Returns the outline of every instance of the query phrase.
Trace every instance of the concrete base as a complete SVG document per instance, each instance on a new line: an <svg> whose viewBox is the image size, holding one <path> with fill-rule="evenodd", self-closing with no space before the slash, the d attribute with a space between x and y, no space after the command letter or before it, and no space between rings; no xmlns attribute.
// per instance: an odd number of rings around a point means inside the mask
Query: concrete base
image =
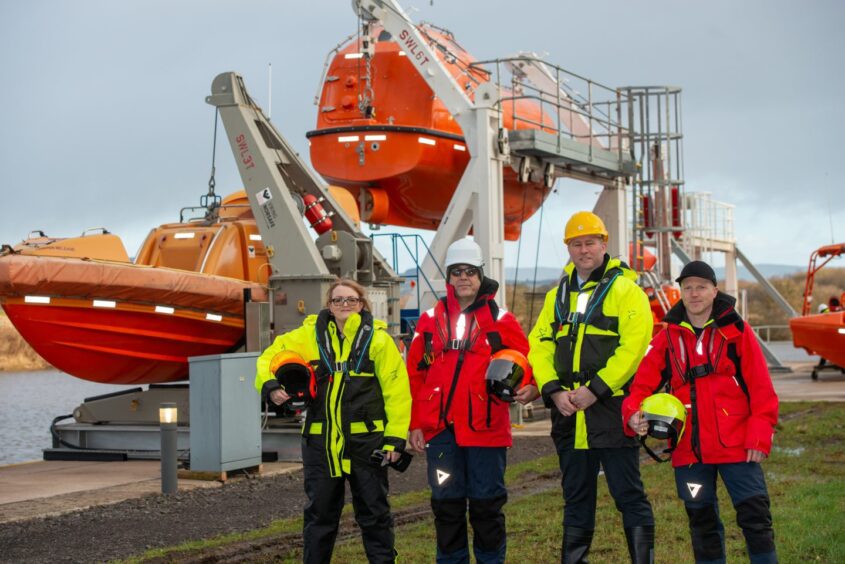
<svg viewBox="0 0 845 564"><path fill-rule="evenodd" d="M44 449L44 460L160 460L160 436L159 427L155 425L124 425L69 423L55 426L54 448ZM262 430L262 452L274 454L277 461L297 462L301 461L301 424L294 422L287 422ZM190 444L190 426L179 426L177 433L177 447L180 460L188 460Z"/></svg>

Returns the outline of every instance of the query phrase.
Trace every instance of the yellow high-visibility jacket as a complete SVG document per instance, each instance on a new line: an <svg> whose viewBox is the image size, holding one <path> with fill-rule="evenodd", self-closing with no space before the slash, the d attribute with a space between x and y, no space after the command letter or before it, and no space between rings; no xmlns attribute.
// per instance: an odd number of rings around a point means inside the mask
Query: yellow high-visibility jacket
<svg viewBox="0 0 845 564"><path fill-rule="evenodd" d="M627 385L633 376L646 350L652 335L653 321L646 293L636 284L637 274L620 261L605 255L604 264L592 272L591 277L579 289L574 264L568 264L559 288L548 291L538 320L529 336L530 350L528 357L534 371L534 377L548 405L553 408L553 430L557 440L574 440L575 448L613 448L636 445L636 441L624 434L621 418L621 405ZM562 390L573 390L586 385L598 399L591 407L567 417L558 413L551 401L551 395ZM577 306L579 294L585 294L589 300L579 315Z"/></svg>
<svg viewBox="0 0 845 564"><path fill-rule="evenodd" d="M353 363L347 363L362 324L362 314L352 314L344 324L343 339L339 338L337 325L325 309L321 314L308 316L300 327L277 337L258 359L255 388L265 396L279 385L269 368L274 355L283 350L296 352L315 368L317 380L317 397L308 408L303 432L304 436L321 435L325 438L326 454L331 476L351 473L351 456L367 462L374 449L393 450L404 449L411 415L411 395L406 367L393 339L386 331L386 322L373 320L363 339L362 356ZM372 319L368 312L362 312L364 320Z"/></svg>

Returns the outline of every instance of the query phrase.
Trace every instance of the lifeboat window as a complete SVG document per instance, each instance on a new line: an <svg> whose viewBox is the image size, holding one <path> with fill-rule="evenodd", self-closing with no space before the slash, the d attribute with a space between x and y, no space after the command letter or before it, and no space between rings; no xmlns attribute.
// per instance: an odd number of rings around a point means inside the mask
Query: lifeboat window
<svg viewBox="0 0 845 564"><path fill-rule="evenodd" d="M255 241L262 241L262 236L259 234L250 234L249 237L250 240Z"/></svg>
<svg viewBox="0 0 845 564"><path fill-rule="evenodd" d="M108 300L93 300L93 307L108 308L116 308L116 302Z"/></svg>
<svg viewBox="0 0 845 564"><path fill-rule="evenodd" d="M220 322L223 318L222 315L210 313L206 313L206 319L208 320Z"/></svg>
<svg viewBox="0 0 845 564"><path fill-rule="evenodd" d="M49 296L25 296L25 303L48 304L50 303L51 299Z"/></svg>
<svg viewBox="0 0 845 564"><path fill-rule="evenodd" d="M392 39L392 35L386 30L382 30L377 39L377 41L381 42L382 41L391 41Z"/></svg>
<svg viewBox="0 0 845 564"><path fill-rule="evenodd" d="M191 232L180 232L182 233L177 233L173 236L177 239L192 239L195 237L195 233Z"/></svg>
<svg viewBox="0 0 845 564"><path fill-rule="evenodd" d="M155 307L155 312L158 313L169 314L173 314L175 311L174 307L156 305L158 306Z"/></svg>

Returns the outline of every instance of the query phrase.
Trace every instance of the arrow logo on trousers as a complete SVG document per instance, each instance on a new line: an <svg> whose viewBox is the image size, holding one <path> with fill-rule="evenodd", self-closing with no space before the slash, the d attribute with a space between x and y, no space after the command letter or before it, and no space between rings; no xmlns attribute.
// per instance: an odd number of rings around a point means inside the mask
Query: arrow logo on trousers
<svg viewBox="0 0 845 564"><path fill-rule="evenodd" d="M689 483L686 484L693 499L697 496L697 495L702 486L701 484L691 483L687 482Z"/></svg>

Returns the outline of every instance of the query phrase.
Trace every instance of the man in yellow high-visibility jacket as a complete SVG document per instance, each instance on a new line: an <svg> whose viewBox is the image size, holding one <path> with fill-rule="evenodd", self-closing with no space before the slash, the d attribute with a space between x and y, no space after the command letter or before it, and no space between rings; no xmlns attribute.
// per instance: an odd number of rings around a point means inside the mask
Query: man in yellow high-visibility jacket
<svg viewBox="0 0 845 564"><path fill-rule="evenodd" d="M608 233L601 219L591 212L578 212L567 222L564 240L572 259L558 287L547 293L542 311L529 337L531 349L529 355L536 381L546 403L552 410L552 433L563 474L564 516L561 562L572 563L585 561L592 541L595 519L597 478L601 466L604 470L609 489L621 513L632 563L653 561L654 527L653 513L640 479L638 442L623 432L621 405L629 383L651 339L653 323L647 296L636 283L637 276L626 264L606 254Z"/></svg>

